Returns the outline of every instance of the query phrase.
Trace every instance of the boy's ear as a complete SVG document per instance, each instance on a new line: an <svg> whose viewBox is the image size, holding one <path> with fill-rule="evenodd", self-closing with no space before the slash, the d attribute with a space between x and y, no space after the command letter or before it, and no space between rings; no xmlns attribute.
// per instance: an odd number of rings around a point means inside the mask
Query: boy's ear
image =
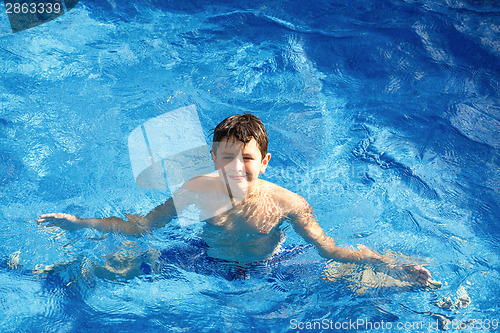
<svg viewBox="0 0 500 333"><path fill-rule="evenodd" d="M260 173L263 174L265 171L268 165L269 161L271 157L271 154L269 153L267 153L265 157L263 159L261 163Z"/></svg>
<svg viewBox="0 0 500 333"><path fill-rule="evenodd" d="M214 151L212 150L210 150L211 155L214 165L215 170L218 170L219 168L217 164L217 163Z"/></svg>

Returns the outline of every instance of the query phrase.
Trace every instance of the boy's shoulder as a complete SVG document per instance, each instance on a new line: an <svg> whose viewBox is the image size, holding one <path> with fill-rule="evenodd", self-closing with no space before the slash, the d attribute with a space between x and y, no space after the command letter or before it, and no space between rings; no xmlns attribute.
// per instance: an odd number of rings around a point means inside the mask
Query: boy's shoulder
<svg viewBox="0 0 500 333"><path fill-rule="evenodd" d="M310 207L306 200L300 195L280 186L270 182L264 180L260 180L271 196L277 201L285 212L291 213L295 213L300 210L301 211L306 207Z"/></svg>
<svg viewBox="0 0 500 333"><path fill-rule="evenodd" d="M212 192L219 189L220 183L218 173L211 173L209 174L205 174L194 177L184 183L183 186L184 188L192 191L201 192Z"/></svg>

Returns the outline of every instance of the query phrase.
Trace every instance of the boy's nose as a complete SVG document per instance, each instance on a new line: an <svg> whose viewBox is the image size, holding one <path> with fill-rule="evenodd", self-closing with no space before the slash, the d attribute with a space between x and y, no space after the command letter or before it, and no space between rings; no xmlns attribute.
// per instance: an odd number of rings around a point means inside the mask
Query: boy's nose
<svg viewBox="0 0 500 333"><path fill-rule="evenodd" d="M230 164L231 168L235 171L244 171L244 165L243 160L241 156L237 156Z"/></svg>

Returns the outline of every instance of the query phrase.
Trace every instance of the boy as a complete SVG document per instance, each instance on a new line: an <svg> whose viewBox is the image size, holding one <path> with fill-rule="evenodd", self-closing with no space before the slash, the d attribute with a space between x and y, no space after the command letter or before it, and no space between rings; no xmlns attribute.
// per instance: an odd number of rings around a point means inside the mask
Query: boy
<svg viewBox="0 0 500 333"><path fill-rule="evenodd" d="M143 217L138 215L126 215L128 221L115 217L101 219L97 218L82 219L72 215L58 213L41 215L38 221L70 230L85 227L134 235L139 235L163 226L177 216L179 212L191 205L196 205L200 214L200 219L205 221L202 237L206 245L206 254L210 257L232 262L243 263L265 261L278 252L281 239L280 225L286 220L291 223L295 231L309 243L314 245L323 257L339 261L384 266L385 273L424 286L428 284L430 277L429 271L420 265L397 265L389 258L361 246L356 251L341 247L325 234L315 219L311 208L305 199L298 195L272 183L259 179L259 174L264 173L271 157L267 150L268 142L264 125L256 116L248 114L230 116L215 127L211 154L217 173L198 176L186 182L172 197Z"/></svg>

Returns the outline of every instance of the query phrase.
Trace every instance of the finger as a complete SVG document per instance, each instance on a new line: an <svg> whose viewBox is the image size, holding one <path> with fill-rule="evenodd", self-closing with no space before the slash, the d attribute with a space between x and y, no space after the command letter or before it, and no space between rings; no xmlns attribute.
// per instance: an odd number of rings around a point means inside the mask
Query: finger
<svg viewBox="0 0 500 333"><path fill-rule="evenodd" d="M415 267L421 271L423 272L430 277L431 275L430 271L427 269L422 265L416 265Z"/></svg>
<svg viewBox="0 0 500 333"><path fill-rule="evenodd" d="M49 214L43 214L36 220L38 221L49 220L66 219L71 216L69 214L59 213L51 213Z"/></svg>
<svg viewBox="0 0 500 333"><path fill-rule="evenodd" d="M427 281L428 280L431 278L431 275L429 271L425 269L421 269L423 270L420 270L420 276Z"/></svg>
<svg viewBox="0 0 500 333"><path fill-rule="evenodd" d="M58 218L51 216L47 216L45 217L41 217L38 219L36 220L41 222L46 221L50 221L57 220Z"/></svg>
<svg viewBox="0 0 500 333"><path fill-rule="evenodd" d="M426 285L427 283L427 279L423 277L419 276L417 280L417 282L418 282L423 285Z"/></svg>
<svg viewBox="0 0 500 333"><path fill-rule="evenodd" d="M38 225L40 225L44 227L47 227L54 226L54 223L52 221L48 220L37 220Z"/></svg>
<svg viewBox="0 0 500 333"><path fill-rule="evenodd" d="M57 226L52 222L45 220L40 222L37 221L39 226L40 225L43 228L48 228Z"/></svg>
<svg viewBox="0 0 500 333"><path fill-rule="evenodd" d="M44 218L40 218L36 220L39 223L37 224L46 223L49 221L53 220L54 219L50 217L46 217Z"/></svg>
<svg viewBox="0 0 500 333"><path fill-rule="evenodd" d="M422 281L420 281L420 284L424 287L428 285L428 281L426 280Z"/></svg>
<svg viewBox="0 0 500 333"><path fill-rule="evenodd" d="M54 217L58 215L61 215L61 213L47 213L49 214L44 214L40 215L40 218Z"/></svg>
<svg viewBox="0 0 500 333"><path fill-rule="evenodd" d="M430 279L429 278L427 275L420 275L418 279L418 281L421 285L426 286L428 285Z"/></svg>
<svg viewBox="0 0 500 333"><path fill-rule="evenodd" d="M60 218L49 216L50 217L42 218L36 220L38 224L43 224L45 225L50 224L55 225L53 224L57 222L60 223L64 222L65 219L64 218Z"/></svg>

